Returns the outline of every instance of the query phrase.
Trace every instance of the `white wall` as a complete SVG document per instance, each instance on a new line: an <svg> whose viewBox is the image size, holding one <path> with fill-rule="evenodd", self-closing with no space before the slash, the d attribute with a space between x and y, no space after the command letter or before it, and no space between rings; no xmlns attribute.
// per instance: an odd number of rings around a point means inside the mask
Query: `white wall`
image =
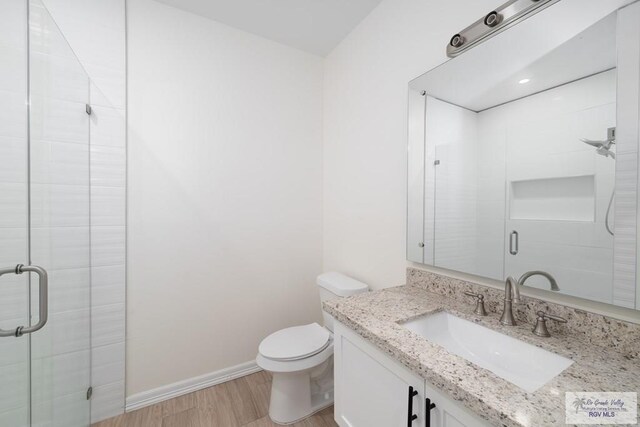
<svg viewBox="0 0 640 427"><path fill-rule="evenodd" d="M378 288L405 283L406 254L405 241L406 206L407 86L410 80L446 60L445 47L451 36L497 5L495 0L445 2L434 0L385 0L325 59L323 160L324 164L323 249L324 270L341 270Z"/></svg>
<svg viewBox="0 0 640 427"><path fill-rule="evenodd" d="M320 321L320 306L314 278L321 272L321 177L322 59L149 0L128 0L129 153L128 244L127 395L134 400L145 391L254 360L260 341L268 334L284 327Z"/></svg>

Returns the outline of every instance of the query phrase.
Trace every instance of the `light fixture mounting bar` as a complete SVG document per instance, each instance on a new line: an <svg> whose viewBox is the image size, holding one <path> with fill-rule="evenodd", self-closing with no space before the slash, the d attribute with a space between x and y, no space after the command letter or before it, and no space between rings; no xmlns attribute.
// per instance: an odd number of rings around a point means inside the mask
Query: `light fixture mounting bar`
<svg viewBox="0 0 640 427"><path fill-rule="evenodd" d="M478 44L490 38L559 0L510 0L489 13L485 16L453 36L448 43L446 51L448 57L455 57Z"/></svg>

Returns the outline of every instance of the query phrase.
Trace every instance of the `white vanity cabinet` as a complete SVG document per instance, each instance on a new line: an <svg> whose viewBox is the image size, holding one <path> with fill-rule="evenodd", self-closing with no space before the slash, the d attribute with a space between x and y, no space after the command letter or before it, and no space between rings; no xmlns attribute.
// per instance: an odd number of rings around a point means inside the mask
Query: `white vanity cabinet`
<svg viewBox="0 0 640 427"><path fill-rule="evenodd" d="M425 384L424 380L384 354L342 324L335 322L334 327L335 408L336 422L342 427L390 427L425 426L424 414ZM411 415L417 416L413 423L408 423L411 403ZM414 394L410 399L410 390Z"/></svg>
<svg viewBox="0 0 640 427"><path fill-rule="evenodd" d="M430 427L488 427L492 425L468 409L428 383L425 383L425 394L436 406L431 410L430 417Z"/></svg>
<svg viewBox="0 0 640 427"><path fill-rule="evenodd" d="M335 321L334 334L335 399L335 419L340 427L473 427L491 426L487 422L477 416L427 383L420 377L378 349L341 323ZM425 414L426 398L436 405Z"/></svg>

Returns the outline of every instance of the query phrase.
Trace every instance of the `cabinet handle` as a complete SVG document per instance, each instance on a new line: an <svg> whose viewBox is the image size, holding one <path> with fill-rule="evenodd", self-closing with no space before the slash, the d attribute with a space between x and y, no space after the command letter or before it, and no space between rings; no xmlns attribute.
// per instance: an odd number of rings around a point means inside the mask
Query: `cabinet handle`
<svg viewBox="0 0 640 427"><path fill-rule="evenodd" d="M408 410L407 427L411 427L414 420L418 418L418 416L417 415L413 413L413 398L419 393L411 386L409 386L408 397Z"/></svg>
<svg viewBox="0 0 640 427"><path fill-rule="evenodd" d="M431 417L430 419L431 410L435 408L436 404L431 402L431 399L427 398L425 400L425 427L431 427Z"/></svg>

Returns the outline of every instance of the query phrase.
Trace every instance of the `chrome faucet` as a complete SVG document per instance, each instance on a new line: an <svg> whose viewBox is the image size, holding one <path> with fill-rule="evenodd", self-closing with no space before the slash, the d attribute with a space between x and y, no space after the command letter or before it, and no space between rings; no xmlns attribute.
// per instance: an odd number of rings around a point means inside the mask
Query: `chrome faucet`
<svg viewBox="0 0 640 427"><path fill-rule="evenodd" d="M530 271L523 274L518 281L520 285L523 285L526 280L532 276L537 275L543 276L543 277L547 278L550 283L552 291L559 291L560 289L554 277L550 274L546 272L542 271L534 270L536 271Z"/></svg>
<svg viewBox="0 0 640 427"><path fill-rule="evenodd" d="M539 311L535 314L537 314L537 318L535 326L532 332L536 335L542 337L549 337L551 336L547 328L546 324L546 320L550 319L562 323L567 323L568 321L564 318L557 316L549 314L543 311Z"/></svg>
<svg viewBox="0 0 640 427"><path fill-rule="evenodd" d="M512 276L508 276L506 280L505 285L505 293L503 314L502 315L500 321L501 324L509 326L513 326L517 324L513 316L512 307L512 303L520 304L520 294L519 290L520 282L515 280Z"/></svg>
<svg viewBox="0 0 640 427"><path fill-rule="evenodd" d="M551 290L556 291L560 290L554 277L549 273L542 271L530 271L523 274L517 282L511 275L506 279L505 286L505 290L504 307L500 322L502 325L513 326L517 324L513 315L512 305L513 303L520 304L520 292L519 287L524 285L525 281L535 275L540 275L548 279L551 286Z"/></svg>

